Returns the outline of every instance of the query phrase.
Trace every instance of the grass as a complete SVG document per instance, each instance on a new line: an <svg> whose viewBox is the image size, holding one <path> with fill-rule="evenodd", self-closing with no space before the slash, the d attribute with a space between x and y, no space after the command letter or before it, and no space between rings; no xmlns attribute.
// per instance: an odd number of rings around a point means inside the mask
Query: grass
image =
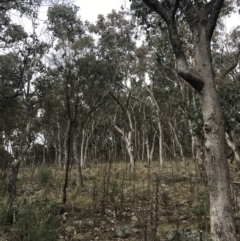
<svg viewBox="0 0 240 241"><path fill-rule="evenodd" d="M32 230L36 230L36 225L42 225L35 237L36 241L42 235L48 236L44 228L52 218L59 228L54 230L54 236L58 230L58 237L65 237L70 226L74 231L70 234L77 240L89 240L97 238L101 240L118 240L114 235L116 228L127 224L135 230L131 236L131 240L141 240L144 236L147 241L154 236L156 240L163 239L171 228L199 228L209 232L209 209L207 189L204 182L196 179L194 165L191 161L187 171L174 162L169 161L161 171L158 162L153 162L150 169L146 167L146 163L137 162L135 172L131 173L126 162L112 162L111 166L106 162L83 169L84 188L77 188L77 173L73 166L70 176L69 185L67 190L68 200L66 204L61 205L61 195L64 178L64 171L49 166L34 168L24 167L20 169L18 187L22 192L16 198L17 209L16 214L16 223L1 221L0 234L9 237L21 233L25 238L31 240L31 223L24 219L24 212L35 216ZM5 195L1 195L0 200L0 212L3 216L2 220L8 218L11 222L11 217L6 216ZM61 207L49 217L45 211L46 206L56 208ZM61 217L62 212L68 212L69 217L66 223L62 222ZM81 221L83 226L76 226ZM41 208L35 208L36 203ZM133 215L137 221L133 222Z"/></svg>

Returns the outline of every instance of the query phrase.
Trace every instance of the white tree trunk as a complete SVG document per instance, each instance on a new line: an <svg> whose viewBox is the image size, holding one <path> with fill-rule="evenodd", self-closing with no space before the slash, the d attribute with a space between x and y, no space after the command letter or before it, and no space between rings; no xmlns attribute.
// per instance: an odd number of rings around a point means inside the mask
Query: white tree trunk
<svg viewBox="0 0 240 241"><path fill-rule="evenodd" d="M163 151L163 134L161 122L159 116L158 119L158 125L159 137L158 135L159 141L159 160L161 169L162 169L164 164Z"/></svg>
<svg viewBox="0 0 240 241"><path fill-rule="evenodd" d="M235 144L231 139L228 133L226 131L225 134L225 138L226 140L228 145L234 153L234 157L237 162L240 162L240 156L237 150L237 148Z"/></svg>
<svg viewBox="0 0 240 241"><path fill-rule="evenodd" d="M57 158L58 166L61 170L62 166L62 148L61 137L60 128L60 124L59 122L57 123L58 129L58 136L57 134L58 138L58 156Z"/></svg>

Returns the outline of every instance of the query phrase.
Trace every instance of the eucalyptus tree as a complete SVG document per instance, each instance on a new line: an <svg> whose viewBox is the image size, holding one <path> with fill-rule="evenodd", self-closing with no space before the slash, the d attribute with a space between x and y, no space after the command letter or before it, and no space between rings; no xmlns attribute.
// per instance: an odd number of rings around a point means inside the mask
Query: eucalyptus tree
<svg viewBox="0 0 240 241"><path fill-rule="evenodd" d="M39 3L34 1L32 3L23 1L13 2L6 1L0 4L2 9L0 16L0 32L1 36L0 40L1 56L1 82L5 88L2 88L1 97L8 101L11 99L18 106L19 114L12 130L9 134L17 150L15 161L11 163L12 172L9 178L9 196L8 200L11 204L14 198L16 191L16 183L19 166L23 161L32 143L33 138L34 138L32 130L33 118L36 117L37 109L37 103L39 103L42 94L41 90L37 88L41 81L41 76L38 76L39 72L44 72L44 65L41 60L43 55L48 47L48 45L38 39L35 30L35 25L32 29L32 34L28 35L25 31L23 26L18 25L13 22L11 18L11 10L14 10L34 21L37 17L37 14ZM15 138L17 134L21 138ZM12 108L12 113L16 108Z"/></svg>
<svg viewBox="0 0 240 241"><path fill-rule="evenodd" d="M20 108L22 120L20 120L20 123L14 131L14 136L17 132L20 136L20 143L15 143L18 147L18 153L16 159L12 165L12 170L13 170L9 186L12 186L12 192L11 196L13 196L15 191L16 186L16 180L19 166L23 161L29 149L32 144L34 139L33 124L33 120L37 115L38 105L40 102L44 93L37 86L42 84L41 79L44 74L43 73L44 66L41 61L43 54L48 47L45 43L41 42L37 42L31 38L27 41L29 41L23 51L24 51L21 57L18 56L14 56L18 62L17 65L9 66L9 74L16 73L16 79L18 87L16 91L19 100L21 104ZM40 71L42 76L37 76Z"/></svg>
<svg viewBox="0 0 240 241"><path fill-rule="evenodd" d="M223 116L215 84L215 79L221 79L229 73L237 64L236 60L219 73L214 72L211 51L211 40L221 11L227 8L227 3L224 7L224 0L212 0L207 2L201 1L181 1L177 0L173 1L143 0L146 5L145 8L144 20L148 19L145 12L150 10L155 12L159 15L167 30L169 35L169 40L174 52L178 75L192 86L199 95L200 99L204 123L203 125L205 141L205 157L207 165L207 172L210 202L210 216L211 232L213 240L237 240L232 209L228 164L225 155L225 136ZM188 25L191 32L191 38L189 42L192 52L192 58L187 60L186 50L183 44L184 36L182 36L179 27L183 21ZM141 5L141 1L133 1L134 5ZM190 67L190 62L193 62L193 68Z"/></svg>
<svg viewBox="0 0 240 241"><path fill-rule="evenodd" d="M68 176L70 161L70 157L73 157L77 164L78 176L78 185L83 186L81 171L85 162L86 157L86 153L91 135L96 126L91 124L91 120L101 104L104 100L107 86L103 84L105 80L106 71L104 77L102 74L105 70L94 41L89 32L89 23L82 23L78 15L78 10L77 6L63 5L51 7L48 12L49 22L49 28L53 33L56 38L55 52L52 57L53 65L51 71L56 74L54 77L55 81L61 81L60 85L64 92L64 96L62 96L63 108L65 112L61 118L65 118L67 125L62 125L58 122L59 128L66 128L66 132L64 144L65 158L65 182L63 190L63 202L66 202L66 191L68 183Z"/></svg>
<svg viewBox="0 0 240 241"><path fill-rule="evenodd" d="M134 29L129 20L129 13L122 11L118 12L112 11L106 18L101 15L98 16L98 20L93 30L99 35L98 46L99 46L98 50L102 60L106 65L105 69L106 71L104 77L107 78L107 85L110 96L117 107L115 113L109 117L115 130L121 135L125 143L129 157L131 170L134 170L134 151L133 134L134 128L131 110L133 101L132 96L134 93L135 80L132 72L134 68L134 52L136 48L133 37Z"/></svg>
<svg viewBox="0 0 240 241"><path fill-rule="evenodd" d="M64 142L65 160L64 164L65 174L65 179L62 192L63 192L63 203L67 202L67 189L69 177L70 158L71 152L72 141L71 140L72 136L73 126L77 118L80 95L79 91L81 82L79 80L78 74L78 70L75 63L76 56L73 52L71 48L72 45L75 40L82 37L83 31L83 25L78 15L78 8L73 5L67 5L61 4L52 7L48 9L48 20L49 24L48 28L52 31L53 35L56 39L57 43L55 48L56 52L53 57L53 62L54 66L53 69L57 76L62 82L65 96L64 105L66 109L67 119L66 117L67 122L66 133Z"/></svg>

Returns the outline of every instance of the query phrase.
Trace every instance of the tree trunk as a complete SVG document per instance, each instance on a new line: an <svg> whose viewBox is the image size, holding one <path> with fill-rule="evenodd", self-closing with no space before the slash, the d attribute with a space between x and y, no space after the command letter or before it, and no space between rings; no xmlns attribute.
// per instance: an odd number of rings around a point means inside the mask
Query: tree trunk
<svg viewBox="0 0 240 241"><path fill-rule="evenodd" d="M201 44L197 44L195 49L196 61L196 70L200 73L204 80L204 86L200 96L201 100L201 105L204 123L205 149L206 168L207 172L210 201L210 220L212 237L214 241L236 241L236 236L233 216L230 183L229 169L225 153L225 140L224 121L220 104L215 87L210 53L210 43L204 41L202 38Z"/></svg>
<svg viewBox="0 0 240 241"><path fill-rule="evenodd" d="M85 161L84 158L84 150L85 136L85 131L86 130L82 129L82 136L81 140L80 155L80 164L81 168L84 168Z"/></svg>
<svg viewBox="0 0 240 241"><path fill-rule="evenodd" d="M66 168L68 160L68 141L69 135L68 137L69 133L69 130L71 126L70 120L68 120L67 124L67 128L65 133L64 148L64 170L66 170Z"/></svg>
<svg viewBox="0 0 240 241"><path fill-rule="evenodd" d="M61 170L62 166L62 150L61 137L60 130L60 126L59 122L57 123L58 129L58 136L57 134L58 138L58 158L57 156L58 161L58 165Z"/></svg>
<svg viewBox="0 0 240 241"><path fill-rule="evenodd" d="M129 131L127 138L126 135L124 138L126 146L127 151L129 156L130 162L130 170L133 171L135 167L135 164L133 152L132 137L132 131Z"/></svg>
<svg viewBox="0 0 240 241"><path fill-rule="evenodd" d="M72 126L73 122L69 120L66 134L66 140L65 153L66 151L65 161L64 166L65 164L65 174L64 185L62 191L63 191L63 195L62 199L63 203L66 203L67 199L67 191L69 171L70 161L71 142L71 140Z"/></svg>
<svg viewBox="0 0 240 241"><path fill-rule="evenodd" d="M144 161L145 155L145 142L146 144L145 136L145 132L143 127L142 130L142 149L141 156L141 160Z"/></svg>
<svg viewBox="0 0 240 241"><path fill-rule="evenodd" d="M238 162L240 162L240 156L238 152L237 148L234 142L235 141L232 141L228 133L226 131L225 133L225 138L229 147L230 147L234 154L234 159Z"/></svg>
<svg viewBox="0 0 240 241"><path fill-rule="evenodd" d="M77 144L79 135L79 131L74 137L73 144L73 152L74 160L77 165L77 172L78 176L77 183L78 187L84 187L83 181L82 172L81 164L78 151Z"/></svg>
<svg viewBox="0 0 240 241"><path fill-rule="evenodd" d="M162 169L164 164L163 153L163 134L161 122L159 117L157 118L158 120L158 125L159 137L158 135L159 141L159 160L161 169Z"/></svg>
<svg viewBox="0 0 240 241"><path fill-rule="evenodd" d="M26 156L28 150L30 145L31 140L30 137L31 132L30 134L31 121L29 115L26 127L25 138L25 143L23 147L22 148L21 152L18 157L18 159L14 161L11 165L11 169L12 171L10 175L9 174L8 191L8 198L7 202L10 206L12 203L16 195L16 191L17 177L19 169L20 166Z"/></svg>

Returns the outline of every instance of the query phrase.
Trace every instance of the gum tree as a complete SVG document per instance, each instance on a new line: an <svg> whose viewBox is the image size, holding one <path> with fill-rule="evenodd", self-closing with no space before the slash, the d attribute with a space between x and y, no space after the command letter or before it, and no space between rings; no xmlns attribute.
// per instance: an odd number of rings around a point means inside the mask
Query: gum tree
<svg viewBox="0 0 240 241"><path fill-rule="evenodd" d="M163 26L167 29L169 36L169 40L174 52L178 75L184 80L192 86L199 95L204 124L203 126L205 142L205 155L210 201L210 220L212 237L214 241L220 240L223 241L237 240L236 235L232 210L229 176L229 169L225 153L225 138L224 121L221 107L215 85L216 80L224 78L230 71L236 67L238 61L234 61L219 72L215 72L213 66L211 50L211 40L221 11L225 4L223 0L218 0L202 1L198 0L194 1L184 0L165 0L161 1L155 0L144 0L142 1L132 1L132 8L136 9L142 8L141 14L137 14L146 22L146 14L153 11L158 14L163 22ZM179 30L179 27L184 21L191 31L191 37L189 45L191 46L191 58L187 58L185 45L181 44L184 37ZM141 2L144 2L151 10L143 6Z"/></svg>

